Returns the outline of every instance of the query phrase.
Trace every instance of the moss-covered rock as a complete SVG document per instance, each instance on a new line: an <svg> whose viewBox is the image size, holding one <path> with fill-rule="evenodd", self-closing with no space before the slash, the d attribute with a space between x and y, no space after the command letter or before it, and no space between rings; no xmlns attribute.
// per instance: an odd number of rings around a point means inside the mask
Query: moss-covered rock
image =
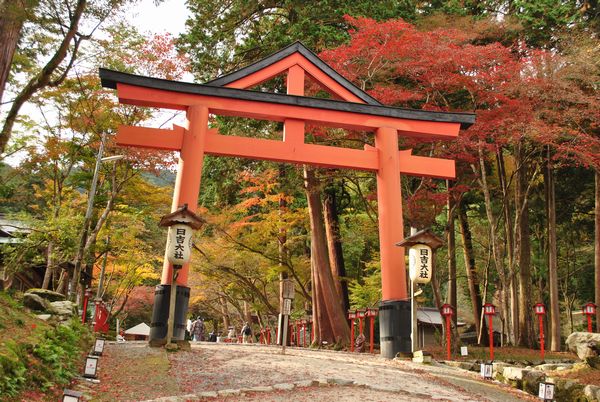
<svg viewBox="0 0 600 402"><path fill-rule="evenodd" d="M525 391L531 394L536 394L539 389L539 384L545 380L545 373L539 370L530 370L523 375L522 388Z"/></svg>
<svg viewBox="0 0 600 402"><path fill-rule="evenodd" d="M584 393L584 386L576 381L567 379L555 379L552 381L555 385L555 400L558 402L587 402L588 400Z"/></svg>
<svg viewBox="0 0 600 402"><path fill-rule="evenodd" d="M33 294L37 295L50 302L61 301L67 300L66 299L66 298L63 294L49 290L45 289L36 288L32 288L28 290L25 294Z"/></svg>
<svg viewBox="0 0 600 402"><path fill-rule="evenodd" d="M48 301L36 294L26 293L23 297L23 302L24 306L34 311L42 312L47 310L50 305Z"/></svg>

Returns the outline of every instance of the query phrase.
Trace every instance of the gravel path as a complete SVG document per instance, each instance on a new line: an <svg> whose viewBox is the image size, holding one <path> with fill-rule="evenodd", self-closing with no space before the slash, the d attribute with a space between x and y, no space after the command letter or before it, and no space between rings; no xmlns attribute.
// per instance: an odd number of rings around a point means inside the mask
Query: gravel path
<svg viewBox="0 0 600 402"><path fill-rule="evenodd" d="M529 395L489 382L484 382L472 373L439 365L423 365L405 361L390 361L374 355L304 349L287 348L285 356L280 353L280 347L269 346L205 343L193 343L191 350L167 353L162 348L150 348L145 343L128 342L124 344L108 344L99 364L99 384L82 383L79 388L85 391L88 399L100 401L132 401L136 400L171 401L215 400L286 401L411 401L434 400L457 401L500 401L537 400ZM147 358L152 362L152 369L144 370Z"/></svg>

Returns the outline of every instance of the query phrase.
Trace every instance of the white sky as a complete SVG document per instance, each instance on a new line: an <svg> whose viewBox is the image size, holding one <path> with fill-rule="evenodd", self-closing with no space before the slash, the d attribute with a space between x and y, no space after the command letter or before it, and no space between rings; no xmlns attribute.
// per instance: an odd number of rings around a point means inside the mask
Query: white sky
<svg viewBox="0 0 600 402"><path fill-rule="evenodd" d="M148 32L159 33L170 32L174 37L185 31L185 22L189 14L184 0L165 0L157 6L154 5L154 0L142 0L131 9L129 20L143 33Z"/></svg>
<svg viewBox="0 0 600 402"><path fill-rule="evenodd" d="M161 34L167 32L176 37L185 31L185 22L189 14L185 4L185 0L164 0L157 7L154 3L154 0L141 0L125 11L126 19L133 25L143 34ZM22 153L18 153L3 160L3 162L16 166L23 157ZM32 107L30 104L26 104L22 109L21 113L34 115L38 113L37 109ZM183 115L179 115L165 126L170 127L172 123L183 124L184 120ZM193 81L193 77L190 73L182 78L183 81ZM164 123L164 116L159 116L156 121ZM4 105L3 110L8 106ZM0 114L0 118L4 117Z"/></svg>

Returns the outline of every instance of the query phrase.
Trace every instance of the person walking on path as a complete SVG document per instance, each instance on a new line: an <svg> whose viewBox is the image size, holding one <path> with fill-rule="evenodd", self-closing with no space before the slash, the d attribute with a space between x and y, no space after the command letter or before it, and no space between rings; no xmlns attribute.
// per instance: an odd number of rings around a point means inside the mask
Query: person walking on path
<svg viewBox="0 0 600 402"><path fill-rule="evenodd" d="M202 319L199 315L192 325L191 332L193 339L194 342L203 341L204 339L204 324Z"/></svg>
<svg viewBox="0 0 600 402"><path fill-rule="evenodd" d="M242 329L243 342L244 344L249 343L253 343L252 340L252 331L251 327L247 321Z"/></svg>

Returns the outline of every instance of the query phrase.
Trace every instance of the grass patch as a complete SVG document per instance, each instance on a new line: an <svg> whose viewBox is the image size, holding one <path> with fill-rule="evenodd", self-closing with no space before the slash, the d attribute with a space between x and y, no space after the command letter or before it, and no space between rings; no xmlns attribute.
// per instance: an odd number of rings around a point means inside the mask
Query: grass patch
<svg viewBox="0 0 600 402"><path fill-rule="evenodd" d="M39 319L22 307L20 303L5 292L0 292L0 394L4 397L18 399L18 395L23 391L32 390L52 393L70 382L71 378L77 374L80 369L83 352L88 350L92 341L89 331L75 318L67 325L52 326Z"/></svg>
<svg viewBox="0 0 600 402"><path fill-rule="evenodd" d="M494 347L494 360L500 362L530 363L535 362L539 363L541 359L539 350L519 347L506 346L504 347ZM452 353L452 359L460 361L469 361L478 360L482 361L489 360L489 348L480 346L468 346L468 356L461 356L460 353ZM551 361L570 360L577 361L578 359L575 354L568 352L555 352L545 351L545 361ZM435 359L442 360L446 360L446 349L440 346L430 347L429 346L424 349L431 353Z"/></svg>

